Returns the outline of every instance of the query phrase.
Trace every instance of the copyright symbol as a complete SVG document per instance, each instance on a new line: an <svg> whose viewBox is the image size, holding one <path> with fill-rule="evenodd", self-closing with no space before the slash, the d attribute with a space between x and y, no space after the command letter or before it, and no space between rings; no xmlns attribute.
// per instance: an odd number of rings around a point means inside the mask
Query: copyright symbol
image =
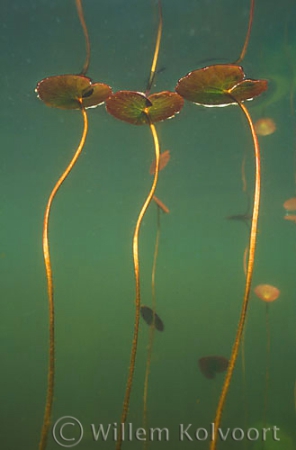
<svg viewBox="0 0 296 450"><path fill-rule="evenodd" d="M79 420L72 416L63 416L56 421L53 427L52 432L53 438L58 445L62 447L70 448L78 445L82 439L83 435L83 426Z"/></svg>

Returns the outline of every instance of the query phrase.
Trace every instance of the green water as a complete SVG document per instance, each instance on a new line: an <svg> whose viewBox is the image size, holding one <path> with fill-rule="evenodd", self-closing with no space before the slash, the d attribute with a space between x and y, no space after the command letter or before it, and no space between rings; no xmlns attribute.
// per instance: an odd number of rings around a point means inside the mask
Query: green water
<svg viewBox="0 0 296 450"><path fill-rule="evenodd" d="M156 276L157 311L165 325L165 331L155 335L148 394L148 425L169 430L169 441L150 442L149 449L209 449L209 440L180 441L179 426L191 424L191 436L198 427L210 430L223 380L223 373L209 381L199 372L198 359L207 355L230 356L239 317L244 288L243 253L248 241L248 231L243 223L225 220L228 215L246 213L247 199L242 189L241 166L245 153L248 193L253 195L254 169L252 140L246 121L237 107L205 108L187 103L177 117L157 125L162 147L171 151L171 160L160 176L156 195L170 208L170 214L161 216L161 234ZM17 0L13 2L2 0L0 43L2 76L0 192L1 198L1 310L0 333L1 365L1 448L8 450L38 450L46 394L48 343L48 309L41 240L44 209L51 190L71 158L81 136L82 120L78 111L64 111L47 107L35 96L36 83L47 76L80 72L84 59L84 41L73 0ZM149 167L153 159L153 143L148 127L135 127L108 116L103 105L89 111L89 133L82 155L54 201L50 218L50 241L55 292L56 336L56 379L52 425L63 416L73 416L83 424L84 436L76 448L80 450L115 449L112 433L105 442L94 440L90 425L119 423L127 375L133 331L135 290L132 255L132 238L138 214L152 183ZM277 286L281 292L280 298L269 307L271 345L269 391L265 422L280 429L278 442L266 443L264 450L289 450L296 447L294 388L296 370L295 297L296 245L296 224L284 220L283 201L295 195L296 115L292 103L296 69L295 52L295 3L291 0L273 1L257 0L250 43L243 65L248 77L268 77L271 91L247 104L254 121L265 115L272 118L278 127L274 134L260 138L262 157L262 197L253 285L265 283ZM247 29L249 0L220 0L163 0L164 29L158 67L163 70L156 78L153 91L174 90L177 80L191 70L219 62L233 62L239 55ZM84 0L83 5L92 47L89 76L112 86L114 91L121 89L144 90L149 73L157 25L157 7L152 1ZM244 342L245 382L240 357L237 363L221 424L223 429L263 427L266 360L266 307L252 292ZM156 232L156 207L152 203L143 221L140 237L141 291L143 305L151 305L151 271ZM128 421L136 429L142 427L143 389L149 330L147 325L141 321L137 361ZM219 443L218 449L258 449L258 441L229 439ZM143 449L143 443L133 437L132 442L124 442L122 449ZM50 435L47 450L63 448ZM69 425L63 434L70 440L77 431Z"/></svg>

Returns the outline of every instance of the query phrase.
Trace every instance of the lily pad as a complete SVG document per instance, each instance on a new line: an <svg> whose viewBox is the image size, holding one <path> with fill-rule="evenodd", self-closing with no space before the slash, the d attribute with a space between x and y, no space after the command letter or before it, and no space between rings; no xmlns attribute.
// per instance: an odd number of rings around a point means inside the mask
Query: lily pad
<svg viewBox="0 0 296 450"><path fill-rule="evenodd" d="M35 90L37 93L39 98L48 106L63 109L80 109L82 105L87 108L96 106L104 101L111 93L111 89L109 86L102 83L96 83L92 84L91 79L85 76L79 75L59 75L45 78L38 83Z"/></svg>
<svg viewBox="0 0 296 450"><path fill-rule="evenodd" d="M86 108L95 107L101 104L106 101L106 100L112 93L111 87L109 85L102 83L94 83L90 86L92 87L92 91L89 96L84 96L82 101L82 105Z"/></svg>
<svg viewBox="0 0 296 450"><path fill-rule="evenodd" d="M231 64L222 64L220 65L214 65L193 71L188 74L184 77L180 79L175 89L178 94L188 100L201 105L210 107L217 106L225 106L235 104L240 101L250 100L259 95L267 89L267 80L258 80L246 79L243 68L239 66Z"/></svg>
<svg viewBox="0 0 296 450"><path fill-rule="evenodd" d="M118 91L109 97L106 102L106 108L109 113L118 119L136 125L140 125L152 123L165 120L172 117L181 110L184 103L183 98L178 94L174 92L166 91L145 96L143 93L134 91Z"/></svg>
<svg viewBox="0 0 296 450"><path fill-rule="evenodd" d="M258 96L262 93L267 90L268 86L267 80L257 80L245 79L237 85L231 90L231 95L238 101L252 100L253 98Z"/></svg>

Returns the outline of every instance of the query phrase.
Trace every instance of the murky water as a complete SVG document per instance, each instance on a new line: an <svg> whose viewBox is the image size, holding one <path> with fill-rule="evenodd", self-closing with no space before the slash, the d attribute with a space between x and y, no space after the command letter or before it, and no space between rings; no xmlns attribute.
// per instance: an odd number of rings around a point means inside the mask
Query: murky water
<svg viewBox="0 0 296 450"><path fill-rule="evenodd" d="M251 214L254 185L253 144L248 124L238 107L204 108L187 102L176 118L156 124L162 150L170 149L172 159L160 175L156 194L171 211L160 216L161 228L156 274L156 310L164 323L165 331L155 333L150 372L147 408L148 428L166 428L169 434L154 438L148 448L165 449L209 448L211 428L225 373L218 373L215 379L207 379L200 371L198 359L208 355L230 356L244 293L243 253L248 243L248 229L242 221L225 219L230 215ZM85 43L74 0L15 0L3 0L0 40L2 65L1 140L1 246L0 250L2 311L0 324L1 360L1 448L29 450L38 448L46 395L48 346L48 304L42 249L42 227L44 211L50 191L69 162L79 142L83 126L80 112L47 108L33 92L38 81L52 75L80 73L85 57ZM77 450L114 449L125 389L133 334L135 286L132 253L132 239L137 217L153 181L148 169L154 158L153 142L148 126L133 126L115 119L102 106L88 111L89 131L81 157L54 200L50 218L49 232L55 293L56 371L52 426L63 416L76 417L85 431ZM256 257L243 349L238 359L222 419L223 433L230 429L225 442L220 438L218 449L291 450L296 447L294 385L296 369L295 336L296 223L284 219L283 201L295 196L296 151L295 80L295 2L288 0L276 2L257 0L248 51L242 65L249 78L265 78L270 82L268 92L246 104L254 121L267 116L277 124L275 133L259 137L262 156L262 191ZM151 92L174 89L178 79L195 69L218 63L231 63L238 58L245 38L249 15L249 0L163 1L163 33L158 66L159 70ZM157 6L153 1L85 0L83 6L91 42L91 59L88 74L93 80L108 83L114 90L144 91L150 70L158 21ZM149 328L141 318L137 361L123 449L143 449L143 442L135 432L143 425L143 395ZM140 271L142 304L151 306L151 274L157 227L157 206L151 203L140 231ZM255 296L252 288L263 283L276 286L281 292L278 300L268 305L270 340L268 402L265 406L267 345L266 305ZM60 421L57 427L65 439L58 443L50 433L47 450L73 446L80 432L78 425L66 425L61 432ZM262 444L264 427L278 427L270 430L268 443ZM244 159L247 193L243 192L242 165ZM100 423L107 435L95 438Z"/></svg>

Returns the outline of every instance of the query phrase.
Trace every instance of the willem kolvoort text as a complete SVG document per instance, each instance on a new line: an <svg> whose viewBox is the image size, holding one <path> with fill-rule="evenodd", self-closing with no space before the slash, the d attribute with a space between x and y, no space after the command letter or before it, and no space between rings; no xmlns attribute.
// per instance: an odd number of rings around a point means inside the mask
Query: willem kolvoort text
<svg viewBox="0 0 296 450"><path fill-rule="evenodd" d="M113 423L104 425L99 423L99 425L91 424L91 430L94 441L103 441L112 440L116 441L121 431L122 441L143 441L147 440L152 441L170 441L170 431L168 427L160 428L156 427L147 429L134 427L132 423L122 424ZM237 441L247 440L250 441L266 441L267 437L276 441L280 441L279 433L280 429L275 426L260 429L254 428L249 428L245 430L241 428L218 428L218 439L222 441L230 440ZM178 429L178 441L198 441L213 440L215 433L215 424L212 422L208 428L195 427L191 424L179 424Z"/></svg>

